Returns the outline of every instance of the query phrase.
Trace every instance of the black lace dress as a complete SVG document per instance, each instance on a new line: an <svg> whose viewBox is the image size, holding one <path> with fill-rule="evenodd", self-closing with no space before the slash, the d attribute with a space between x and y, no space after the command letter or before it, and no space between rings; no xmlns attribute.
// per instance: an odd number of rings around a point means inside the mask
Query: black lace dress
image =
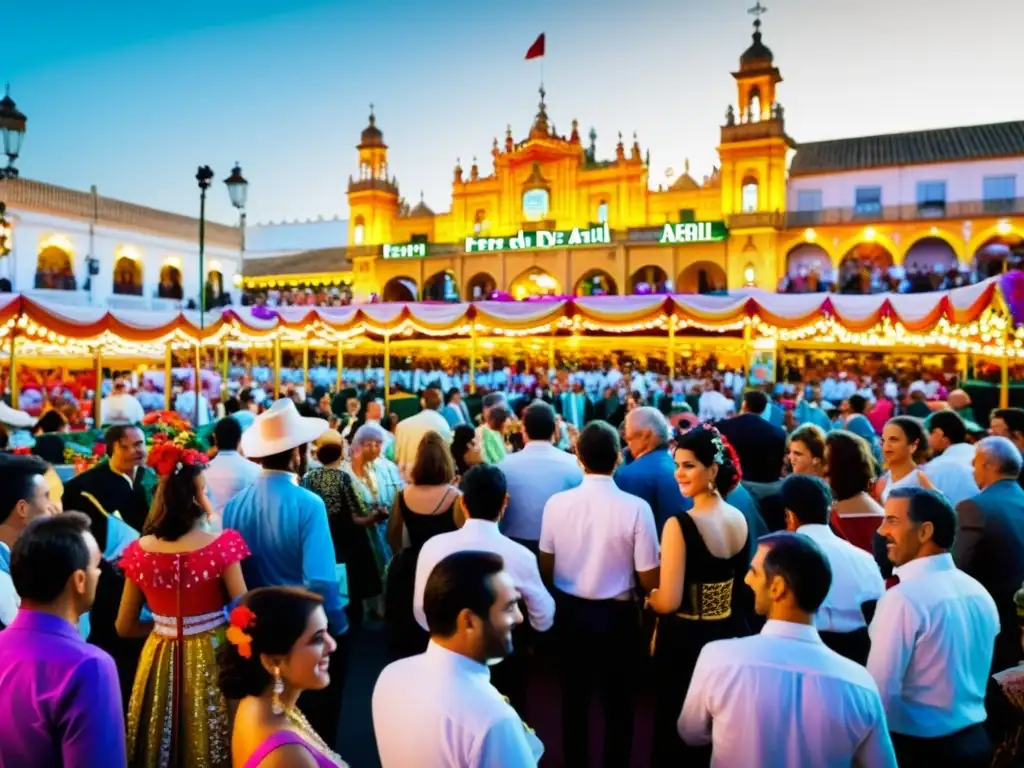
<svg viewBox="0 0 1024 768"><path fill-rule="evenodd" d="M710 764L711 747L692 748L684 744L678 735L677 723L699 654L706 644L713 641L738 637L749 634L742 590L747 589L743 582L750 560L749 548L746 544L730 559L717 558L710 553L693 519L685 512L676 515L685 540L686 562L682 603L675 614L659 615L652 645L656 696L655 728L652 761L653 766L686 766L690 768Z"/></svg>
<svg viewBox="0 0 1024 768"><path fill-rule="evenodd" d="M459 495L448 491L439 504L448 506L432 514L416 513L407 506L403 492L397 496L397 510L408 533L410 546L395 554L388 570L385 598L385 614L389 630L391 651L394 658L402 658L424 652L430 638L415 619L413 612L413 594L418 556L423 545L435 535L456 531L455 508Z"/></svg>

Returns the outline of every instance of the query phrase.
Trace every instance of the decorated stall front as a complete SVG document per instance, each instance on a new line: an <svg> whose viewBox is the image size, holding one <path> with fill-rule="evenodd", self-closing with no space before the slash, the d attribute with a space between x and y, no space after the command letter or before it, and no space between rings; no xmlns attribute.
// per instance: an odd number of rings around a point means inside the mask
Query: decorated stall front
<svg viewBox="0 0 1024 768"><path fill-rule="evenodd" d="M662 350L671 372L679 359L702 347L743 358L744 367L766 380L774 376L774 361L781 348L838 348L881 351L920 350L992 360L1002 367L1005 398L1010 366L1024 354L1024 332L1013 321L1007 297L1024 296L1016 276L1007 275L953 291L916 294L841 295L827 294L780 295L752 289L720 297L688 294L550 298L522 301L383 303L341 307L227 308L209 313L132 311L59 305L14 294L0 296L0 338L10 369L90 368L98 381L104 369L143 363L151 369L145 376L162 383L169 410L175 360L185 359L210 395L227 381L229 353L250 353L270 357L276 395L281 391L281 350L301 354L304 381L308 384L310 354L334 357L335 389L342 386L346 354L380 354L388 382L392 356L414 350L421 357L455 351L468 361L472 391L478 362L487 355L546 351L553 368L556 350L592 350L628 339L629 348ZM12 377L12 405L17 405L22 377ZM202 361L211 354L216 363L211 371Z"/></svg>

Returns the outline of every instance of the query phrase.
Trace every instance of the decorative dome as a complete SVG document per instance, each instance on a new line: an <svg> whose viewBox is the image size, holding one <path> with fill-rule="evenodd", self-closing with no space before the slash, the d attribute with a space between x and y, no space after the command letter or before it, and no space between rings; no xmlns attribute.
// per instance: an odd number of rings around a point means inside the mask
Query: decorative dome
<svg viewBox="0 0 1024 768"><path fill-rule="evenodd" d="M361 146L379 146L383 145L383 135L379 128L376 127L375 121L375 117L373 109L373 103L370 107L369 124L367 128L362 131L361 138Z"/></svg>
<svg viewBox="0 0 1024 768"><path fill-rule="evenodd" d="M769 48L763 44L760 29L761 22L758 18L754 23L753 44L740 56L740 71L746 71L773 67L773 54Z"/></svg>
<svg viewBox="0 0 1024 768"><path fill-rule="evenodd" d="M423 217L433 217L435 214L425 203L422 191L419 203L410 211L409 216L414 218Z"/></svg>

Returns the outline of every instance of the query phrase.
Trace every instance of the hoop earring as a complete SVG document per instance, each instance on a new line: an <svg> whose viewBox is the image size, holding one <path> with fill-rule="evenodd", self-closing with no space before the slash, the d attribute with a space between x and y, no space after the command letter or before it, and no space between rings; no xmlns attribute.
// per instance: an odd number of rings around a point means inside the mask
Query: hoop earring
<svg viewBox="0 0 1024 768"><path fill-rule="evenodd" d="M271 707L273 714L278 715L283 714L284 710L280 697L284 691L284 684L280 674L280 667L274 666L274 679L272 693L272 702Z"/></svg>

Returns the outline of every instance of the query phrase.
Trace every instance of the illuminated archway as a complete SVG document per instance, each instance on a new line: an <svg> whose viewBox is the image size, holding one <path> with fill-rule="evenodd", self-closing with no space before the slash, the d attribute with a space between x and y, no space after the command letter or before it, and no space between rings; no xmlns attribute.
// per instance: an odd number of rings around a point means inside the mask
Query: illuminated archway
<svg viewBox="0 0 1024 768"><path fill-rule="evenodd" d="M205 287L206 296L205 301L206 308L210 308L220 306L223 302L225 296L225 292L223 276L219 270L213 269L208 272Z"/></svg>
<svg viewBox="0 0 1024 768"><path fill-rule="evenodd" d="M548 272L536 267L531 267L518 276L510 285L510 293L515 299L520 300L533 296L540 296L561 295L561 286Z"/></svg>
<svg viewBox="0 0 1024 768"><path fill-rule="evenodd" d="M444 270L433 275L424 282L422 290L422 299L426 301L459 301L458 287L454 273L449 270Z"/></svg>
<svg viewBox="0 0 1024 768"><path fill-rule="evenodd" d="M668 276L662 268L654 265L647 265L636 270L629 279L629 294L636 294L639 287L650 293L664 293L672 290Z"/></svg>
<svg viewBox="0 0 1024 768"><path fill-rule="evenodd" d="M158 289L158 297L163 298L181 300L183 297L182 280L181 273L177 266L173 264L164 264L161 269L160 276L160 281Z"/></svg>
<svg viewBox="0 0 1024 768"><path fill-rule="evenodd" d="M75 291L77 287L72 265L70 248L55 242L45 242L41 245L37 258L37 266L35 278L35 287L42 289Z"/></svg>
<svg viewBox="0 0 1024 768"><path fill-rule="evenodd" d="M979 278L983 279L1000 274L1004 268L1004 262L1008 266L1018 267L1019 259L1014 253L1020 253L1024 247L1024 238L1014 232L1003 235L997 235L988 239L979 246L974 253L974 266Z"/></svg>
<svg viewBox="0 0 1024 768"><path fill-rule="evenodd" d="M584 274L576 283L574 290L574 295L579 296L608 295L618 295L617 284L610 274L603 270L595 269Z"/></svg>
<svg viewBox="0 0 1024 768"><path fill-rule="evenodd" d="M408 277L403 276L390 279L384 286L381 297L384 302L413 302L417 300L418 296L418 290L415 281Z"/></svg>
<svg viewBox="0 0 1024 768"><path fill-rule="evenodd" d="M365 235L365 220L361 215L354 218L353 227L353 245L361 245L364 243Z"/></svg>
<svg viewBox="0 0 1024 768"><path fill-rule="evenodd" d="M797 245L787 253L786 262L786 274L790 277L797 277L817 271L823 280L831 281L833 277L833 267L831 259L827 251L820 245L816 243L802 243Z"/></svg>
<svg viewBox="0 0 1024 768"><path fill-rule="evenodd" d="M911 244L904 255L903 264L908 275L924 273L944 273L958 265L958 260L956 252L947 240L936 236L928 236L920 239Z"/></svg>
<svg viewBox="0 0 1024 768"><path fill-rule="evenodd" d="M113 273L113 293L120 295L130 295L141 296L143 292L143 277L142 268L139 260L130 256L120 256L115 261Z"/></svg>
<svg viewBox="0 0 1024 768"><path fill-rule="evenodd" d="M681 293L705 294L724 293L727 289L727 276L722 266L713 262L705 261L698 261L686 267L679 276L676 286L676 292Z"/></svg>
<svg viewBox="0 0 1024 768"><path fill-rule="evenodd" d="M838 287L840 293L869 293L871 289L871 282L872 274L876 268L886 273L893 265L894 260L891 252L883 245L877 242L859 242L846 252L840 263L838 271Z"/></svg>
<svg viewBox="0 0 1024 768"><path fill-rule="evenodd" d="M497 284L494 278L488 273L478 273L471 278L466 287L466 299L472 301L480 301L489 299L492 293L497 290Z"/></svg>

